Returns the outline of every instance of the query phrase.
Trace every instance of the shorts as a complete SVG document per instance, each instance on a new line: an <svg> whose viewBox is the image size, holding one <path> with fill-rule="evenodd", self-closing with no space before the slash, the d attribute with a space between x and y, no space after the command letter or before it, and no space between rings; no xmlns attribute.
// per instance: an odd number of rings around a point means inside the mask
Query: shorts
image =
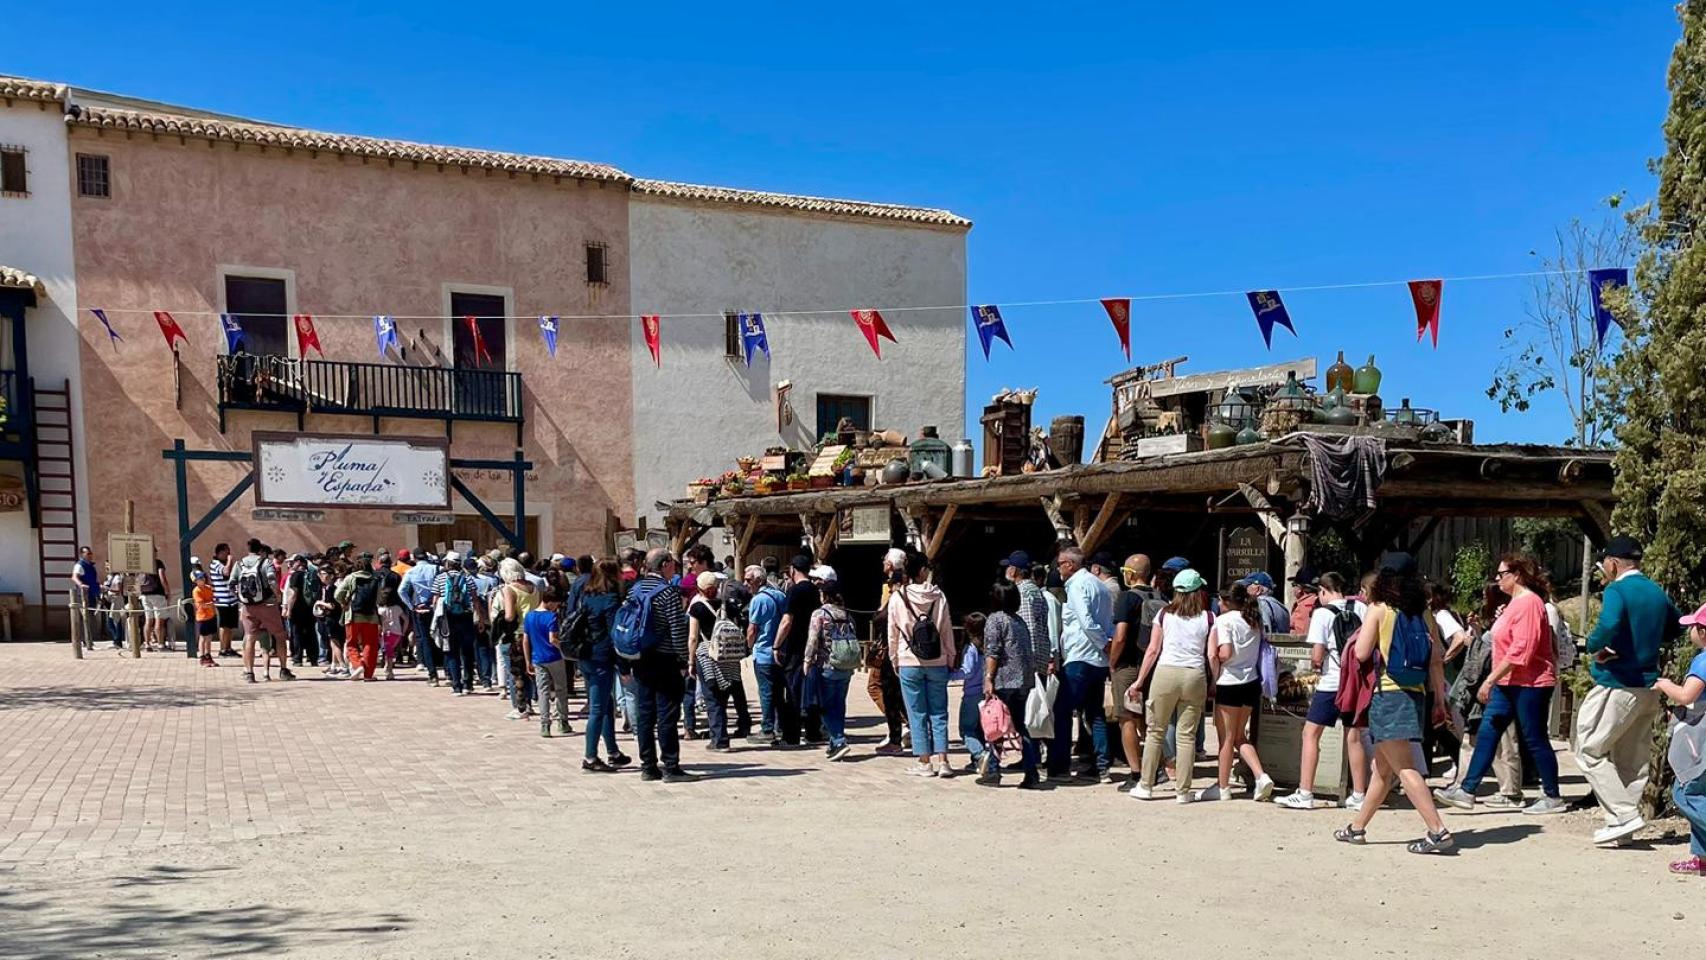
<svg viewBox="0 0 1706 960"><path fill-rule="evenodd" d="M1112 698L1117 719L1142 719L1143 713L1129 710L1125 706L1126 690L1137 680L1141 669L1135 665L1127 667L1116 667L1111 677Z"/></svg>
<svg viewBox="0 0 1706 960"><path fill-rule="evenodd" d="M1418 742L1422 741L1424 700L1420 692L1377 690L1373 695L1369 711L1369 725L1372 738L1375 742L1408 741Z"/></svg>
<svg viewBox="0 0 1706 960"><path fill-rule="evenodd" d="M215 607L217 626L219 630L236 630L239 626L239 609L236 605L225 606L221 605Z"/></svg>
<svg viewBox="0 0 1706 960"><path fill-rule="evenodd" d="M1349 727L1349 719L1343 717L1336 703L1337 691L1315 691L1311 697L1305 721L1322 727L1331 727L1342 721Z"/></svg>
<svg viewBox="0 0 1706 960"><path fill-rule="evenodd" d="M145 620L151 622L171 619L171 606L166 596L162 594L142 594L140 598Z"/></svg>
<svg viewBox="0 0 1706 960"><path fill-rule="evenodd" d="M216 620L212 618L196 621L196 631L198 636L209 637L216 635L218 629L218 625Z"/></svg>
<svg viewBox="0 0 1706 960"><path fill-rule="evenodd" d="M246 604L242 606L241 619L242 630L245 636L252 636L265 632L277 641L286 637L279 608L269 604Z"/></svg>
<svg viewBox="0 0 1706 960"><path fill-rule="evenodd" d="M1259 708L1261 697L1261 685L1259 680L1244 683L1216 685L1214 700L1217 707L1238 708Z"/></svg>

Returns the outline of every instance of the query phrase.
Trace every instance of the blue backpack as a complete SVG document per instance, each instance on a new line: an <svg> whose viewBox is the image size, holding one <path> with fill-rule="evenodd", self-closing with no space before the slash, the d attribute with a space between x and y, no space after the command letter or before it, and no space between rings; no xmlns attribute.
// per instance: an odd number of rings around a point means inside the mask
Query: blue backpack
<svg viewBox="0 0 1706 960"><path fill-rule="evenodd" d="M453 615L460 615L470 613L470 608L467 599L468 587L465 575L460 573L447 574L443 602L443 613Z"/></svg>
<svg viewBox="0 0 1706 960"><path fill-rule="evenodd" d="M647 652L660 647L661 639L652 626L653 600L668 584L660 579L638 582L628 593L615 617L611 635L613 646L618 656L628 660L638 660Z"/></svg>
<svg viewBox="0 0 1706 960"><path fill-rule="evenodd" d="M1395 621L1386 664L1386 674L1398 685L1404 687L1424 686L1427 680L1432 648L1432 640L1426 623L1421 616L1404 614L1392 611Z"/></svg>

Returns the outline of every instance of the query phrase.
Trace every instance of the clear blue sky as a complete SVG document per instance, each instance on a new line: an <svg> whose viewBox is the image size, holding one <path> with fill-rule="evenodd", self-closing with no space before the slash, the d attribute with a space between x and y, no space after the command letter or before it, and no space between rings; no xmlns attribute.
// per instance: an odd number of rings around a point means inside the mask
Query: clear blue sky
<svg viewBox="0 0 1706 960"><path fill-rule="evenodd" d="M303 3L264 12L234 3L169 3L148 9L91 0L42 16L39 4L15 17L1 70L316 128L606 161L643 176L949 207L977 223L969 237L970 295L976 303L1249 288L1524 271L1553 228L1618 190L1650 194L1646 160L1661 151L1665 67L1678 30L1668 3L1439 3L1426 8L1228 3L1188 12L1185 5L885 4L823 5L584 4L477 8L428 0L408 5ZM1503 418L1484 396L1507 324L1522 310L1523 282L1447 285L1439 352L1414 344L1412 311L1403 287L1286 296L1300 339L1279 331L1269 354L1241 296L1138 305L1134 322L1134 361L1188 354L1196 371L1313 355L1325 366L1340 347L1357 363L1373 351L1388 374L1383 394L1476 419L1481 439L1559 441L1571 432L1561 401ZM1079 411L1099 430L1109 405L1103 380L1125 366L1099 306L1007 310L1016 352L999 345L990 364L969 335L968 423L999 386L1040 386L1038 418Z"/></svg>

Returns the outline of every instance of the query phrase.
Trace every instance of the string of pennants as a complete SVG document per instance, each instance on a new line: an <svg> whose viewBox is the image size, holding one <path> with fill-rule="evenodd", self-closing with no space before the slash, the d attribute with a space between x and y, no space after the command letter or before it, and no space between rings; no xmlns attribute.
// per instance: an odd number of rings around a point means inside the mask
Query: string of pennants
<svg viewBox="0 0 1706 960"><path fill-rule="evenodd" d="M1416 319L1417 342L1430 338L1434 349L1438 346L1444 279L1407 280L1407 286ZM1265 345L1271 350L1275 328L1283 328L1295 337L1299 333L1278 289L1247 291L1245 296ZM1597 343L1602 346L1614 317L1606 304L1605 291L1628 287L1628 270L1622 267L1586 270ZM998 304L968 305L971 321L987 361L997 339L1014 350L1012 336ZM771 351L763 314L743 311L734 316L745 363L749 368L757 352L770 359ZM881 341L900 342L879 309L859 308L847 312L876 358L882 358ZM1130 341L1133 298L1127 297L1099 299L1128 362L1131 356ZM643 339L655 365L661 369L664 314L639 315ZM376 348L381 359L400 344L396 318L389 315L372 316ZM324 357L312 314L294 314L291 318L301 357L311 349ZM189 337L170 311L151 311L169 348L176 353L179 342L188 344ZM235 353L244 344L245 334L239 314L217 314L228 352ZM536 319L540 337L550 357L555 358L562 316L541 315ZM490 362L491 356L476 316L458 318L466 326L476 363ZM102 308L89 310L103 326L115 351L123 340ZM1034 302L1024 306L1088 302L1075 300ZM829 311L787 311L791 313L821 314ZM958 309L905 307L899 310ZM1375 286L1381 284L1351 284L1342 286ZM1170 299L1163 296L1137 299Z"/></svg>

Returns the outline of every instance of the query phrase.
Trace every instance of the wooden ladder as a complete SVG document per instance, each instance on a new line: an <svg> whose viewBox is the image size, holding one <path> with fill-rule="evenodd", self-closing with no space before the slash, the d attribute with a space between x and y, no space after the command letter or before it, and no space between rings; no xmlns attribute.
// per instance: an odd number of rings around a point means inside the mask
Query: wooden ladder
<svg viewBox="0 0 1706 960"><path fill-rule="evenodd" d="M63 601L68 594L70 570L78 557L79 519L76 496L77 485L73 449L71 395L68 379L57 389L39 387L32 378L33 467L36 473L36 511L41 592L44 611L44 626L49 628L53 617L65 618L68 630L69 611Z"/></svg>

